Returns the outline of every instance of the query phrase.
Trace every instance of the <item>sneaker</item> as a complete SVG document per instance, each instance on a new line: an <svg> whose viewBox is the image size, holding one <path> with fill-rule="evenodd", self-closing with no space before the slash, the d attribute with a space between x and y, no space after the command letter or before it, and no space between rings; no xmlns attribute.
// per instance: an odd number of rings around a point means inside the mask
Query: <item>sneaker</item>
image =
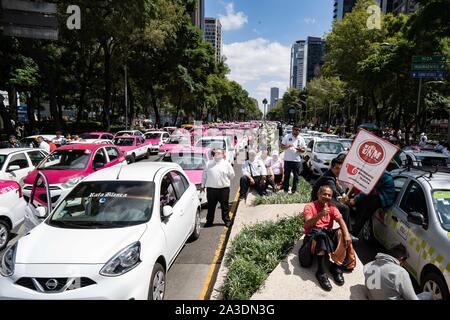
<svg viewBox="0 0 450 320"><path fill-rule="evenodd" d="M332 286L326 274L324 273L319 273L317 271L315 275L322 289L329 292L330 291L332 290Z"/></svg>

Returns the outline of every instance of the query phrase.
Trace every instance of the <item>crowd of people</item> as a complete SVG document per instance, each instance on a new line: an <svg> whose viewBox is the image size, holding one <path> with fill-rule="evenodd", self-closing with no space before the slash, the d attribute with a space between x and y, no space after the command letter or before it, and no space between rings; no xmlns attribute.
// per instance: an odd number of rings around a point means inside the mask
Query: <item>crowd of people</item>
<svg viewBox="0 0 450 320"><path fill-rule="evenodd" d="M10 135L7 144L4 146L7 148L21 148L26 147L37 148L45 150L48 152L52 152L60 146L73 142L81 141L81 138L77 135L73 135L73 136L69 134L65 137L60 131L56 131L56 136L52 139L48 139L45 137L40 135L36 135L29 145L22 145L19 141L17 135Z"/></svg>

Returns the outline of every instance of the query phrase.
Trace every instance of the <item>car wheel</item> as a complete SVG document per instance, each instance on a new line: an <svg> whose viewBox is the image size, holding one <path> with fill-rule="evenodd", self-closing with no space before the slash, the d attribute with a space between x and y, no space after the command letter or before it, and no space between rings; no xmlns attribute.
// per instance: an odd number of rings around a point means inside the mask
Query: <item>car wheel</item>
<svg viewBox="0 0 450 320"><path fill-rule="evenodd" d="M361 231L362 237L364 240L365 241L369 243L373 243L375 242L375 238L373 232L373 225L372 220L373 219L369 218L364 225Z"/></svg>
<svg viewBox="0 0 450 320"><path fill-rule="evenodd" d="M150 281L150 285L148 297L148 300L162 300L164 299L165 291L165 278L166 274L164 269L161 264L157 262L154 267Z"/></svg>
<svg viewBox="0 0 450 320"><path fill-rule="evenodd" d="M196 214L194 230L190 236L189 241L191 242L197 240L200 236L200 230L201 224L200 220L201 220L200 214L200 210L198 207Z"/></svg>
<svg viewBox="0 0 450 320"><path fill-rule="evenodd" d="M10 229L9 225L5 222L4 221L0 221L0 250L3 250L6 246L9 240L10 236Z"/></svg>
<svg viewBox="0 0 450 320"><path fill-rule="evenodd" d="M145 157L147 159L149 159L151 155L151 153L150 149L148 149Z"/></svg>
<svg viewBox="0 0 450 320"><path fill-rule="evenodd" d="M449 290L447 286L445 281L441 275L436 272L432 271L425 275L422 281L421 287L422 291L429 292L433 294L433 300L449 300Z"/></svg>
<svg viewBox="0 0 450 320"><path fill-rule="evenodd" d="M132 155L128 157L127 162L128 160L128 164L131 164L135 162L136 160L135 156L133 153Z"/></svg>

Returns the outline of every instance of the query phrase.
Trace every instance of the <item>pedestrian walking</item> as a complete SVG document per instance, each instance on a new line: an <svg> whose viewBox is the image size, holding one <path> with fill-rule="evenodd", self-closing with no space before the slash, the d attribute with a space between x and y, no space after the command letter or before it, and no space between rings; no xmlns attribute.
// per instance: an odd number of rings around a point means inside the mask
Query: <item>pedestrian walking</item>
<svg viewBox="0 0 450 320"><path fill-rule="evenodd" d="M291 190L292 193L296 193L298 185L299 175L302 170L302 156L301 154L305 152L306 148L306 144L304 139L300 135L300 125L294 125L293 128L292 133L285 136L282 141L282 148L284 151L284 178L283 188L286 193L289 191L289 185L291 173L293 173L293 184Z"/></svg>
<svg viewBox="0 0 450 320"><path fill-rule="evenodd" d="M203 173L201 188L201 192L204 192L206 187L208 207L205 228L213 226L216 207L218 202L220 203L222 214L222 219L227 227L231 227L231 220L229 216L229 212L230 208L229 204L230 188L230 182L235 176L234 170L230 163L224 159L224 151L220 149L216 149L213 151L214 155L214 159L209 161Z"/></svg>

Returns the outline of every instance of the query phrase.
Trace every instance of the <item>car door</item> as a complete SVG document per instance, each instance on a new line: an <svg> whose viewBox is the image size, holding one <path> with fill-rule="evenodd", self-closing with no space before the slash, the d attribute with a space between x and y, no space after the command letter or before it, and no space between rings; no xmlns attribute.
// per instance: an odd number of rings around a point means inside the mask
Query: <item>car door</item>
<svg viewBox="0 0 450 320"><path fill-rule="evenodd" d="M23 186L23 180L33 168L24 152L19 152L21 153L16 153L11 155L7 161L5 165L5 171L7 175L8 179L18 182Z"/></svg>
<svg viewBox="0 0 450 320"><path fill-rule="evenodd" d="M31 165L33 168L37 166L48 154L46 151L40 150L34 150L30 151L27 151L26 153L30 161Z"/></svg>
<svg viewBox="0 0 450 320"><path fill-rule="evenodd" d="M400 205L397 210L393 211L393 219L396 223L393 236L393 241L392 245L399 243L403 244L408 249L409 257L406 263L406 268L414 275L420 263L420 257L423 249L425 249L423 241L420 239L425 239L426 228L414 224L407 221L408 213L415 212L421 213L424 216L426 224L428 224L429 211L427 202L427 198L423 189L419 183L411 179L400 201Z"/></svg>
<svg viewBox="0 0 450 320"><path fill-rule="evenodd" d="M396 240L395 233L395 229L398 219L393 218L393 212L397 210L400 203L400 200L404 190L408 184L409 178L402 176L394 177L394 183L396 195L396 199L393 206L386 211L379 210L374 214L373 219L373 229L375 238L382 244L389 249Z"/></svg>
<svg viewBox="0 0 450 320"><path fill-rule="evenodd" d="M177 204L179 212L180 212L181 222L183 226L183 233L185 236L186 240L190 234L191 227L194 220L196 212L195 201L196 194L189 190L189 183L186 178L183 174L177 171L171 171L170 174L172 181L174 187L177 194L178 200Z"/></svg>
<svg viewBox="0 0 450 320"><path fill-rule="evenodd" d="M107 163L105 166L106 167L111 167L116 166L121 164L119 159L120 155L119 151L114 147L109 146L104 148L107 155L108 156Z"/></svg>
<svg viewBox="0 0 450 320"><path fill-rule="evenodd" d="M179 209L183 207L178 204L178 198L172 180L170 172L167 172L162 178L160 182L160 207L161 225L165 235L167 249L169 258L171 263L184 243L185 238L182 213ZM164 206L171 206L173 209L173 214L169 217L163 217L163 210Z"/></svg>
<svg viewBox="0 0 450 320"><path fill-rule="evenodd" d="M92 164L92 168L95 170L99 170L104 168L107 167L108 161L108 159L105 153L105 152L104 148L101 148L97 150L93 158Z"/></svg>

